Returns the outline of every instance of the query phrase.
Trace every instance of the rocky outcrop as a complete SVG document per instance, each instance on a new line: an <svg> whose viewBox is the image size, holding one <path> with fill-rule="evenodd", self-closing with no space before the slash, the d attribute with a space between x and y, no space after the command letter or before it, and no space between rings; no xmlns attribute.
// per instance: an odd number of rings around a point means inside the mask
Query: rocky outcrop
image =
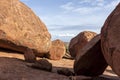
<svg viewBox="0 0 120 80"><path fill-rule="evenodd" d="M120 59L120 2L118 5L111 14L110 14L105 22L103 28L102 26L101 35L101 44L103 53L106 60L108 64L112 67L113 71L119 75L120 77L120 61L119 63Z"/></svg>
<svg viewBox="0 0 120 80"><path fill-rule="evenodd" d="M69 78L65 76L59 75L57 73L53 73L41 70L35 69L32 68L27 66L29 64L33 64L31 63L27 63L22 60L13 58L1 58L0 56L0 71L1 69L0 74L0 80L69 80Z"/></svg>
<svg viewBox="0 0 120 80"><path fill-rule="evenodd" d="M52 63L53 67L52 65L52 72L48 72L44 70L39 69L39 70L34 68L34 69L30 67L28 67L29 64L29 66L34 64L34 63L28 63L24 61L24 57L23 55L16 52L10 52L12 51L6 52L4 52L2 48L2 51L0 48L0 80L84 80L88 79L91 77L82 76L84 77L80 76L82 75L76 76L71 77L71 79L68 78L70 77L64 76L65 74L69 75L71 75L71 72L70 74L69 70L73 72L72 67L73 69L73 64L74 60L67 59L57 60L57 61L46 59L51 63ZM104 76L108 77L106 79L102 78L99 79L99 77L96 79L93 80L120 80L120 78L116 75L114 73L109 66L104 73ZM61 75L56 72L59 70L60 70L60 73L64 74L64 75ZM41 60L41 58L36 58L39 60ZM8 57L6 58L1 58L3 57ZM66 69L67 67L69 69ZM64 67L65 69L63 69ZM47 78L46 76L47 74ZM36 62L35 64L36 65Z"/></svg>
<svg viewBox="0 0 120 80"><path fill-rule="evenodd" d="M28 48L33 50L34 54L38 56L42 56L49 51L51 42L50 39L51 37L44 23L34 14L32 10L18 0L0 0L0 31L0 47L5 48L6 48L17 51L24 53L24 51Z"/></svg>
<svg viewBox="0 0 120 80"><path fill-rule="evenodd" d="M103 56L101 49L101 44L100 35L98 35L92 39L85 47L81 49L81 53L80 51L79 53L76 57L74 65L74 70L75 74L79 75L90 76L97 76L102 74L106 68L107 66L107 64Z"/></svg>
<svg viewBox="0 0 120 80"><path fill-rule="evenodd" d="M58 39L53 41L52 40L52 44L49 54L47 56L48 58L54 60L58 60L63 59L61 58L65 55L66 49L64 43L64 42Z"/></svg>
<svg viewBox="0 0 120 80"><path fill-rule="evenodd" d="M78 35L72 39L71 40L69 46L69 51L71 56L75 58L78 53L79 55L80 50L91 40L95 35L96 37L96 33L94 32L89 31L85 31L80 33Z"/></svg>

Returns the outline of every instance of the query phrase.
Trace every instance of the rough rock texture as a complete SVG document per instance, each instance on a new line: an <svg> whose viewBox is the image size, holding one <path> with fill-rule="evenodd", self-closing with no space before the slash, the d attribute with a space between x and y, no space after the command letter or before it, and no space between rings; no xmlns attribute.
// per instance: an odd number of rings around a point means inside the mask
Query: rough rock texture
<svg viewBox="0 0 120 80"><path fill-rule="evenodd" d="M5 50L2 50L0 49L0 80L83 80L86 78L79 76L73 76L73 78L69 79L68 77L61 75L57 74L57 70L60 70L64 68L68 68L69 70L73 72L72 69L73 71L73 66L74 60L66 59L56 60L52 60L46 59L51 63L52 63L53 66L52 71L53 72L49 72L42 70L34 69L30 67L28 67L28 64L31 65L29 64L33 64L31 63L27 63L24 61L24 57L23 54L18 54L18 52L13 52ZM104 72L104 76L109 78L108 79L100 78L101 79L98 78L93 80L120 80L120 78L112 71L110 67L107 67L106 71ZM2 57L10 57L8 58L1 58ZM42 58L37 58L37 60L40 59ZM14 58L18 58L19 59L14 59ZM47 74L47 78L46 76Z"/></svg>
<svg viewBox="0 0 120 80"><path fill-rule="evenodd" d="M49 58L53 60L58 60L62 59L62 58L65 54L66 53L66 49L63 41L62 41L58 39L53 41L52 40L52 45L50 51L48 55Z"/></svg>
<svg viewBox="0 0 120 80"><path fill-rule="evenodd" d="M85 45L95 36L96 36L96 33L94 32L89 31L85 31L80 33L78 35L72 39L71 40L69 46L70 55L75 58L76 56Z"/></svg>
<svg viewBox="0 0 120 80"><path fill-rule="evenodd" d="M120 80L120 78L116 77L112 77L112 78L109 76L96 76L98 77L93 77L92 80Z"/></svg>
<svg viewBox="0 0 120 80"><path fill-rule="evenodd" d="M101 49L101 44L100 35L98 35L92 39L85 47L81 49L81 52L79 52L79 56L78 54L75 60L74 67L75 74L79 75L92 76L97 76L102 74L106 68L107 66L107 64L103 56Z"/></svg>
<svg viewBox="0 0 120 80"><path fill-rule="evenodd" d="M62 75L69 76L74 76L74 74L70 69L66 68L62 68L62 69L57 70L57 73Z"/></svg>
<svg viewBox="0 0 120 80"><path fill-rule="evenodd" d="M108 17L103 27L102 26L101 35L101 44L103 53L106 60L108 64L112 67L113 71L119 75L120 77L120 2L119 4L116 8Z"/></svg>
<svg viewBox="0 0 120 80"><path fill-rule="evenodd" d="M52 73L41 70L35 69L33 69L27 66L29 64L27 63L22 60L11 58L0 58L0 80L70 80L66 77L61 75L55 74L57 73Z"/></svg>
<svg viewBox="0 0 120 80"><path fill-rule="evenodd" d="M23 52L28 48L32 49L37 56L42 56L43 54L48 52L50 48L50 43L51 43L50 39L51 37L46 27L42 21L32 12L32 10L18 0L0 0L0 47L5 48L11 49L14 50L21 52Z"/></svg>
<svg viewBox="0 0 120 80"><path fill-rule="evenodd" d="M71 75L70 80L92 80L92 77L84 76L80 76L82 75L78 76L72 76Z"/></svg>
<svg viewBox="0 0 120 80"><path fill-rule="evenodd" d="M31 49L27 49L24 53L24 55L25 61L30 62L35 62L36 61L36 57Z"/></svg>
<svg viewBox="0 0 120 80"><path fill-rule="evenodd" d="M41 59L37 61L30 66L37 69L48 71L51 72L52 70L52 64L46 59Z"/></svg>

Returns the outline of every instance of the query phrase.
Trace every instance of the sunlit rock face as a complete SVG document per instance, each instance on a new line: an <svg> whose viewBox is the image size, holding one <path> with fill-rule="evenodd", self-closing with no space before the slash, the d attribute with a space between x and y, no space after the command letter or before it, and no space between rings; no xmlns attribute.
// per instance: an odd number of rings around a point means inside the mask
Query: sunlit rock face
<svg viewBox="0 0 120 80"><path fill-rule="evenodd" d="M78 35L71 39L69 46L70 55L75 58L79 53L82 48L95 36L96 36L96 33L94 32L88 31L84 31L78 34Z"/></svg>
<svg viewBox="0 0 120 80"><path fill-rule="evenodd" d="M66 53L66 49L63 41L62 41L58 39L53 41L52 42L52 43L50 51L48 55L48 58L54 60L58 60L62 59L62 58L65 54Z"/></svg>
<svg viewBox="0 0 120 80"><path fill-rule="evenodd" d="M37 56L42 56L43 54L48 52L50 48L51 40L50 42L51 37L44 23L34 14L32 10L18 0L0 0L0 47L6 48L22 52L24 52L26 48L29 48L33 50Z"/></svg>

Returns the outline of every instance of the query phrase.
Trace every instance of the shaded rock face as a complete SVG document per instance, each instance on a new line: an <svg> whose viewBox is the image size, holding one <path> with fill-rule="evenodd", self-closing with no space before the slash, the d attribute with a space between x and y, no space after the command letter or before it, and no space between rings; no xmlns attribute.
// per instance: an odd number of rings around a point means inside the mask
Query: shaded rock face
<svg viewBox="0 0 120 80"><path fill-rule="evenodd" d="M110 14L105 22L103 28L102 26L101 35L101 44L103 53L106 60L108 64L112 67L113 71L119 75L120 77L120 2L114 11Z"/></svg>
<svg viewBox="0 0 120 80"><path fill-rule="evenodd" d="M85 76L79 75L81 76L72 76L71 75L70 80L92 80L92 77Z"/></svg>
<svg viewBox="0 0 120 80"><path fill-rule="evenodd" d="M60 41L62 40L57 39L57 40L52 41L52 45L50 51L48 55L48 59L49 58L53 60L58 60L62 59L62 58L65 54L66 50L65 47L64 42Z"/></svg>
<svg viewBox="0 0 120 80"><path fill-rule="evenodd" d="M59 75L55 73L51 73L46 71L34 69L30 67L26 66L29 64L23 61L23 60L11 58L0 58L0 80L70 80L65 76Z"/></svg>
<svg viewBox="0 0 120 80"><path fill-rule="evenodd" d="M96 36L96 33L94 32L89 31L85 31L80 33L78 35L72 39L71 40L69 46L70 55L75 58L76 56L85 45L95 36Z"/></svg>
<svg viewBox="0 0 120 80"><path fill-rule="evenodd" d="M31 67L38 69L47 71L51 72L52 70L52 64L46 59L43 59L39 60L32 64Z"/></svg>
<svg viewBox="0 0 120 80"><path fill-rule="evenodd" d="M80 51L76 58L74 64L74 70L75 74L79 75L90 76L97 76L102 74L106 68L107 66L107 64L103 56L101 49L101 44L100 35L98 35L92 39L85 47L81 49L81 53Z"/></svg>
<svg viewBox="0 0 120 80"><path fill-rule="evenodd" d="M70 70L67 68L63 68L58 70L57 69L57 73L62 75L69 76L74 76L74 73Z"/></svg>
<svg viewBox="0 0 120 80"><path fill-rule="evenodd" d="M30 62L31 62L31 63L36 61L36 57L31 49L26 49L24 53L24 55L25 61Z"/></svg>
<svg viewBox="0 0 120 80"><path fill-rule="evenodd" d="M48 52L50 48L51 41L50 40L51 37L46 27L42 21L34 14L32 10L18 0L0 0L0 31L0 47L5 48L6 48L18 51L23 52L28 48L32 49L36 54L38 56L42 56L43 54Z"/></svg>

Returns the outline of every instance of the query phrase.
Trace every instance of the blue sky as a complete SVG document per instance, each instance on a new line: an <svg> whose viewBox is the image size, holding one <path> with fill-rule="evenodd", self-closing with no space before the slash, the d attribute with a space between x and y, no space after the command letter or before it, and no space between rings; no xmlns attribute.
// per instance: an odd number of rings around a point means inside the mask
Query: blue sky
<svg viewBox="0 0 120 80"><path fill-rule="evenodd" d="M53 40L58 38L64 41L68 41L73 37L75 36L82 31L89 30L89 31L93 31L99 33L100 33L101 27L103 26L104 22L107 17L115 7L120 1L120 0L46 0L19 0L21 1L27 5L35 12L37 16L39 16L41 20L45 23L48 29L52 36L52 38Z"/></svg>

